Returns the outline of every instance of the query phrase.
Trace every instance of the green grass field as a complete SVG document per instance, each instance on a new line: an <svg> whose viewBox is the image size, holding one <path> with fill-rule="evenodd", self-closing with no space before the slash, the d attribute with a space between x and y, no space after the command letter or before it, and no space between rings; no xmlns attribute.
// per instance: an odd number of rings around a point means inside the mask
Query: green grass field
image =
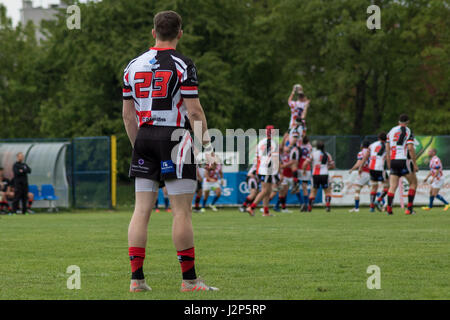
<svg viewBox="0 0 450 320"><path fill-rule="evenodd" d="M86 211L52 214L46 213L24 216L0 216L1 245L0 250L0 299L450 299L450 214L438 208L426 213L417 208L417 215L407 217L397 208L395 216L387 216L381 213L369 213L368 208L355 215L343 208L327 213L321 208L309 213L277 213L276 217L264 218L259 213L253 218L234 209L223 209L216 213L209 211L203 214L194 213L197 273L210 284L221 288L219 292L179 293L181 271L171 239L171 213L153 213L149 228L149 238L144 271L153 291L144 293L128 293L130 272L127 248L127 229L132 209L128 208L115 211ZM366 288L367 267L375 264L381 268L381 290L370 290ZM81 267L81 290L68 290L66 284L69 275L65 270L70 264Z"/></svg>

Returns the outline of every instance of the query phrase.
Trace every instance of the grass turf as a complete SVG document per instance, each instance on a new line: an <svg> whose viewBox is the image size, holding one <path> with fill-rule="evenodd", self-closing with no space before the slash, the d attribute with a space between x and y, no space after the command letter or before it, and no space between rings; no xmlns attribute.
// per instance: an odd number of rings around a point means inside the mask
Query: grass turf
<svg viewBox="0 0 450 320"><path fill-rule="evenodd" d="M369 213L368 209L361 209L360 213L350 214L347 209L334 208L329 214L319 207L311 213L277 213L276 217L261 217L260 213L252 218L236 209L222 209L218 212L194 213L193 220L195 233L197 273L210 284L221 288L220 292L179 293L181 271L171 239L171 213L152 213L144 271L153 291L144 293L128 293L130 270L127 252L127 229L132 209L128 208L115 211L84 211L54 214L45 213L25 216L1 216L0 277L0 299L450 299L450 260L449 255L450 213L438 208L426 213L418 208L415 216L405 216L398 207L393 217L380 213ZM366 288L367 267L375 264L381 268L381 290L370 290ZM70 290L65 286L69 275L65 270L70 264L81 267L81 290Z"/></svg>

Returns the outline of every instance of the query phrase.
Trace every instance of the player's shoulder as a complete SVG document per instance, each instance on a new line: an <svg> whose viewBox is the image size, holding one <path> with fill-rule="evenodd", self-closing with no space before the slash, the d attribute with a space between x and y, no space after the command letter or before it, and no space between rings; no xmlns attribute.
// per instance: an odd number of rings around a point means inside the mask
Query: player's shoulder
<svg viewBox="0 0 450 320"><path fill-rule="evenodd" d="M399 130L400 126L398 125L393 127L392 127L388 134L389 135L393 134L394 133Z"/></svg>
<svg viewBox="0 0 450 320"><path fill-rule="evenodd" d="M149 54L149 50L145 50L147 51L142 52L138 55L131 59L127 65L124 70L126 72L130 69L132 65L137 64L135 63L143 59Z"/></svg>
<svg viewBox="0 0 450 320"><path fill-rule="evenodd" d="M180 63L184 67L191 65L194 65L194 63L192 59L186 56L175 50L171 51L170 50L170 55L175 61Z"/></svg>

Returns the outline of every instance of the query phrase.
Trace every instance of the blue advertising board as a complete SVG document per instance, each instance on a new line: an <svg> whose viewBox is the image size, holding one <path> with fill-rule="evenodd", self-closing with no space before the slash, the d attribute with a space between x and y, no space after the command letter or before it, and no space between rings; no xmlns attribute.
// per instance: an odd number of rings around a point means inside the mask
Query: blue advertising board
<svg viewBox="0 0 450 320"><path fill-rule="evenodd" d="M216 204L219 205L239 205L243 203L249 192L246 181L246 176L247 172L243 171L238 172L224 172L224 180L222 188L222 193L219 199ZM287 200L287 204L299 204L303 203L303 198L302 191L300 191L300 197L294 194L288 193ZM322 189L319 189L316 196L315 203L322 203L323 199ZM164 204L163 193L160 188L158 200L160 204ZM210 192L209 197L207 203L212 203L211 202L214 197L214 192ZM278 196L275 196L270 203L274 204L278 201ZM307 189L310 190L310 184Z"/></svg>

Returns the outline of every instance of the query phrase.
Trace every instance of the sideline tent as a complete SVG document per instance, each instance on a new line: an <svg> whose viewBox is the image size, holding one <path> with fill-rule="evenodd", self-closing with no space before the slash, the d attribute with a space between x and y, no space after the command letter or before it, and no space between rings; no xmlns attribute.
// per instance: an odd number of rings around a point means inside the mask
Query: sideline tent
<svg viewBox="0 0 450 320"><path fill-rule="evenodd" d="M23 152L25 156L25 162L31 167L32 172L29 176L29 185L36 185L40 188L44 184L50 184L54 187L56 196L60 198L56 202L56 206L61 207L69 207L69 186L66 174L66 150L69 143L65 142L25 143L13 142L15 143L0 143L0 166L4 168L5 176L9 179L13 178L12 166L16 160L16 153ZM48 207L48 201L38 201L33 204L34 207Z"/></svg>

